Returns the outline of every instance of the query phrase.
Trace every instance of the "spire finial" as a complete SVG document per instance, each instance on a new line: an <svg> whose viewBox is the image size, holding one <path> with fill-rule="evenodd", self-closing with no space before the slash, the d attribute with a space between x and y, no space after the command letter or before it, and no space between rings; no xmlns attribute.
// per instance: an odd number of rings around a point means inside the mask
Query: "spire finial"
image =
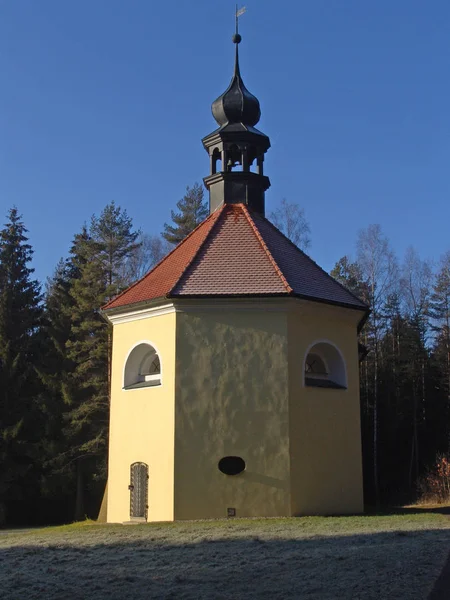
<svg viewBox="0 0 450 600"><path fill-rule="evenodd" d="M242 39L239 33L239 17L243 15L246 10L245 6L238 10L238 4L236 4L235 17L235 33L232 39L233 43L236 45L235 62L235 76L240 76L239 57L238 46Z"/></svg>
<svg viewBox="0 0 450 600"><path fill-rule="evenodd" d="M241 37L238 30L239 26L239 18L247 11L245 7L239 8L236 4L235 19L236 28L233 37L233 41L235 45L235 58L234 73L230 84L225 92L213 102L212 109L213 116L221 127L232 124L240 124L246 127L248 126L253 127L257 124L260 118L260 106L258 101L246 88L244 84L240 73L239 56L239 45L241 41Z"/></svg>
<svg viewBox="0 0 450 600"><path fill-rule="evenodd" d="M235 33L233 36L233 41L236 45L240 43L242 38L241 37L239 33L239 17L243 15L246 11L246 7L245 6L239 9L238 10L238 6L236 3L235 18Z"/></svg>
<svg viewBox="0 0 450 600"><path fill-rule="evenodd" d="M236 4L235 13L235 31L232 38L235 48L235 60L234 73L227 90L212 103L212 115L220 127L202 140L210 158L210 175L203 180L210 194L210 209L211 213L222 204L244 203L250 208L264 215L264 195L271 183L263 172L264 156L270 146L270 139L254 127L259 121L261 114L259 100L247 90L240 73L239 58L239 46L241 39L239 32L239 19L246 11L245 7L239 8ZM252 171L251 166L256 163L256 170Z"/></svg>

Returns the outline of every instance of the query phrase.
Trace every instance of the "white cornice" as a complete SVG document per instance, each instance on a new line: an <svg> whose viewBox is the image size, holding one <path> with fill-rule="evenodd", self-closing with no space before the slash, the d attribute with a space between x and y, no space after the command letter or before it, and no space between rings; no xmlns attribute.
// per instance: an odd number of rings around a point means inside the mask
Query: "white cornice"
<svg viewBox="0 0 450 600"><path fill-rule="evenodd" d="M114 325L124 323L155 317L176 312L173 303L167 304L158 306L148 307L124 313L116 314L106 315L107 319Z"/></svg>

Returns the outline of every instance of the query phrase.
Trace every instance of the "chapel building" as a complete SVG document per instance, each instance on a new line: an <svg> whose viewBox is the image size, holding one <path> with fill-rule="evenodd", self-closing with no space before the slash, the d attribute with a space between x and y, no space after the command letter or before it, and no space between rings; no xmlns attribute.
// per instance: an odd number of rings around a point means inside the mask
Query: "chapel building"
<svg viewBox="0 0 450 600"><path fill-rule="evenodd" d="M256 127L260 117L260 102L246 89L240 73L238 49L241 37L235 34L236 55L234 73L229 87L211 106L218 128L202 140L210 160L210 173L203 181L209 192L210 214L198 227L144 277L104 306L103 313L113 325L113 334L107 522L160 521L230 517L265 517L361 513L363 504L359 386L358 333L368 314L367 306L302 252L265 217L265 192L271 184L264 172L264 158L271 140Z"/></svg>

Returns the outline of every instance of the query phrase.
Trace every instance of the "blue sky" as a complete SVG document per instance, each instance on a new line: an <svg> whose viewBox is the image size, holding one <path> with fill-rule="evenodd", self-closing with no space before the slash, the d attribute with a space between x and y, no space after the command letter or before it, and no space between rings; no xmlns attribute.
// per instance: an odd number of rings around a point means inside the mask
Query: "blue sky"
<svg viewBox="0 0 450 600"><path fill-rule="evenodd" d="M207 0L160 2L149 0L0 0L0 212L2 224L7 209L15 203L23 214L35 252L36 275L42 280L52 272L59 258L67 254L72 237L93 212L99 213L111 199L127 209L137 226L150 233L159 233L186 187L208 174L208 158L199 140L215 128L209 105L229 84L233 62L233 2ZM268 213L283 197L303 205L312 230L311 256L327 270L344 254L353 252L358 229L379 222L400 257L413 244L423 258L437 258L450 248L449 226L450 88L450 3L443 0L379 0L370 3L359 0L286 0L283 4L267 0L246 0L247 12L242 18L241 70L248 89L260 99L262 110L261 129L272 138L265 169L273 184L266 196Z"/></svg>

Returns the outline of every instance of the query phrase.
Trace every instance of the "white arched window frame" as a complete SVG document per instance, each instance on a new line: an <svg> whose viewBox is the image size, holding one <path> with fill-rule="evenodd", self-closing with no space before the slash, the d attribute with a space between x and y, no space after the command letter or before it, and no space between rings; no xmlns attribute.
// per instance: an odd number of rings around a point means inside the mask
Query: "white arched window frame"
<svg viewBox="0 0 450 600"><path fill-rule="evenodd" d="M332 342L328 340L317 340L310 345L305 353L303 364L303 385L307 387L313 387L343 389L347 389L347 372L345 360L339 348Z"/></svg>
<svg viewBox="0 0 450 600"><path fill-rule="evenodd" d="M125 361L123 373L123 387L125 390L138 389L145 387L152 387L162 385L162 367L160 354L156 346L151 341L143 340L134 345L129 352Z"/></svg>

